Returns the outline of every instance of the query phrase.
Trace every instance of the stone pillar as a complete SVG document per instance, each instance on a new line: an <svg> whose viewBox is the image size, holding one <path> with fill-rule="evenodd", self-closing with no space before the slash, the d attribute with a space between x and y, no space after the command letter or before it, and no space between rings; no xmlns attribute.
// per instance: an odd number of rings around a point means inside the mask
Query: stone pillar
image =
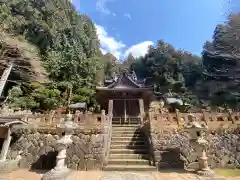
<svg viewBox="0 0 240 180"><path fill-rule="evenodd" d="M227 110L228 112L230 122L231 120L233 124L235 124L235 120L233 116L232 115L232 110L230 109Z"/></svg>
<svg viewBox="0 0 240 180"><path fill-rule="evenodd" d="M177 123L178 125L178 129L182 129L182 125L183 127L181 120L180 113L179 115L179 110L177 109L175 110Z"/></svg>
<svg viewBox="0 0 240 180"><path fill-rule="evenodd" d="M206 114L206 110L204 109L203 109L200 111L202 112L203 120L207 125L208 123L209 118Z"/></svg>
<svg viewBox="0 0 240 180"><path fill-rule="evenodd" d="M105 124L103 125L107 124L106 113L105 115L105 110L101 110L101 123Z"/></svg>
<svg viewBox="0 0 240 180"><path fill-rule="evenodd" d="M1 161L5 161L7 156L8 151L12 137L11 136L11 130L9 126L7 133L5 141L4 141L1 153L1 158L0 159Z"/></svg>

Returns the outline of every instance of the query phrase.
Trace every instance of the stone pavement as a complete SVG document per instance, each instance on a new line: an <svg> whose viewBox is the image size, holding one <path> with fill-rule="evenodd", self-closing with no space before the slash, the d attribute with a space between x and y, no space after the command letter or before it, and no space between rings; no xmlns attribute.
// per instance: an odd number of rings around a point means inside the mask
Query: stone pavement
<svg viewBox="0 0 240 180"><path fill-rule="evenodd" d="M157 180L211 180L209 179L213 180L215 179L211 178L200 178L194 174L187 173L169 172L144 172L140 174L149 174L153 176ZM27 170L20 169L18 170L8 174L2 175L0 175L0 180L40 180L41 176L44 172L31 172ZM117 172L112 172L94 171L73 171L70 175L68 179L69 180L99 180L100 178L109 174L115 173ZM240 180L240 177L234 177L236 178L231 177L233 178L224 178L224 180ZM217 178L216 180L222 180L222 178Z"/></svg>

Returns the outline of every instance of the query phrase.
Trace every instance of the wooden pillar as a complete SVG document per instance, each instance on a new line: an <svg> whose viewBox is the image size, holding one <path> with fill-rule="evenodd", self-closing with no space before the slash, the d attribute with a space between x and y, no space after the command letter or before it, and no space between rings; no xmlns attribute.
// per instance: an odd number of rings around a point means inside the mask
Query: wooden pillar
<svg viewBox="0 0 240 180"><path fill-rule="evenodd" d="M124 123L128 122L127 121L126 107L126 99L124 99Z"/></svg>
<svg viewBox="0 0 240 180"><path fill-rule="evenodd" d="M145 123L143 122L144 118L143 120L145 112L144 108L144 104L143 99L140 99L138 100L139 102L140 116L141 124Z"/></svg>
<svg viewBox="0 0 240 180"><path fill-rule="evenodd" d="M111 116L112 118L113 114L113 100L109 100L108 105L108 116Z"/></svg>
<svg viewBox="0 0 240 180"><path fill-rule="evenodd" d="M11 136L11 130L9 126L7 133L5 141L4 139L3 148L2 146L0 161L5 161L7 156L8 151L12 137Z"/></svg>
<svg viewBox="0 0 240 180"><path fill-rule="evenodd" d="M4 88L6 84L8 78L12 69L13 65L12 62L4 71L1 77L0 84L0 97L2 95Z"/></svg>

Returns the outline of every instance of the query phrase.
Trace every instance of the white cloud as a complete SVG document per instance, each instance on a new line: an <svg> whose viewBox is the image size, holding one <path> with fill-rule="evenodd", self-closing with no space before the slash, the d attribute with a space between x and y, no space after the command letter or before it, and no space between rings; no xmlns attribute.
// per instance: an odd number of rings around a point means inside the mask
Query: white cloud
<svg viewBox="0 0 240 180"><path fill-rule="evenodd" d="M143 56L147 53L148 49L149 46L155 44L151 41L145 41L143 42L142 42L138 44L134 45L130 47L124 52L124 56L127 57L130 53L135 57L137 58Z"/></svg>
<svg viewBox="0 0 240 180"><path fill-rule="evenodd" d="M109 11L111 10L107 7L107 3L114 1L115 0L97 0L96 7L97 10L101 13L107 15L111 15L116 16L116 13Z"/></svg>
<svg viewBox="0 0 240 180"><path fill-rule="evenodd" d="M135 57L137 58L143 56L147 53L148 49L149 46L155 44L151 41L145 41L138 44L136 44L128 48L127 48L125 44L121 41L116 40L115 38L109 35L104 27L95 24L95 25L97 32L98 37L100 41L101 47L100 51L101 50L103 54L110 53L114 55L117 59L124 58L126 58L130 53Z"/></svg>
<svg viewBox="0 0 240 180"><path fill-rule="evenodd" d="M99 40L100 40L101 48L102 53L105 54L106 52L110 52L112 54L117 58L119 59L121 57L123 50L126 46L125 44L120 41L117 40L113 37L109 36L105 29L101 26L99 25L95 25L96 27L97 32Z"/></svg>
<svg viewBox="0 0 240 180"><path fill-rule="evenodd" d="M100 48L101 51L104 56L107 52L107 51L102 48Z"/></svg>
<svg viewBox="0 0 240 180"><path fill-rule="evenodd" d="M130 20L131 19L131 15L129 13L125 13L124 16Z"/></svg>
<svg viewBox="0 0 240 180"><path fill-rule="evenodd" d="M101 12L102 13L106 14L110 14L111 13L109 9L107 8L106 3L109 1L107 0L98 0L96 4L96 6L97 10Z"/></svg>

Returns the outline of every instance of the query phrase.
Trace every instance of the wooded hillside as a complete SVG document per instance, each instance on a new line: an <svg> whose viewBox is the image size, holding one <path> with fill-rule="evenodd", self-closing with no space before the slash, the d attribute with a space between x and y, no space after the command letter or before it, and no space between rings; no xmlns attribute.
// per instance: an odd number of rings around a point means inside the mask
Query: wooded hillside
<svg viewBox="0 0 240 180"><path fill-rule="evenodd" d="M118 60L110 53L103 55L100 50L100 46L95 27L89 16L79 14L68 0L1 0L0 5L0 20L1 24L0 43L0 69L3 70L9 60L13 60L16 65L10 79L21 83L10 91L8 105L13 108L41 109L46 110L52 109L66 104L66 91L67 87L72 86L73 90L72 102L84 101L90 106L97 107L94 97L95 88L99 81L103 80L105 76L111 76L112 72L126 68L135 69L138 78L146 78L151 85L154 85L156 91L166 93L169 89L178 97L195 106L200 106L203 104L208 104L212 106L223 106L235 108L239 108L240 78L240 49L240 15L236 14L229 17L229 21L226 24L218 25L213 33L213 38L211 42L207 41L203 47L202 57L196 56L188 52L174 48L172 45L160 40L153 46L149 47L148 53L143 57L135 58L130 54L126 60L122 63L118 63ZM8 51L12 51L13 48L18 53L17 57L10 57Z"/></svg>

